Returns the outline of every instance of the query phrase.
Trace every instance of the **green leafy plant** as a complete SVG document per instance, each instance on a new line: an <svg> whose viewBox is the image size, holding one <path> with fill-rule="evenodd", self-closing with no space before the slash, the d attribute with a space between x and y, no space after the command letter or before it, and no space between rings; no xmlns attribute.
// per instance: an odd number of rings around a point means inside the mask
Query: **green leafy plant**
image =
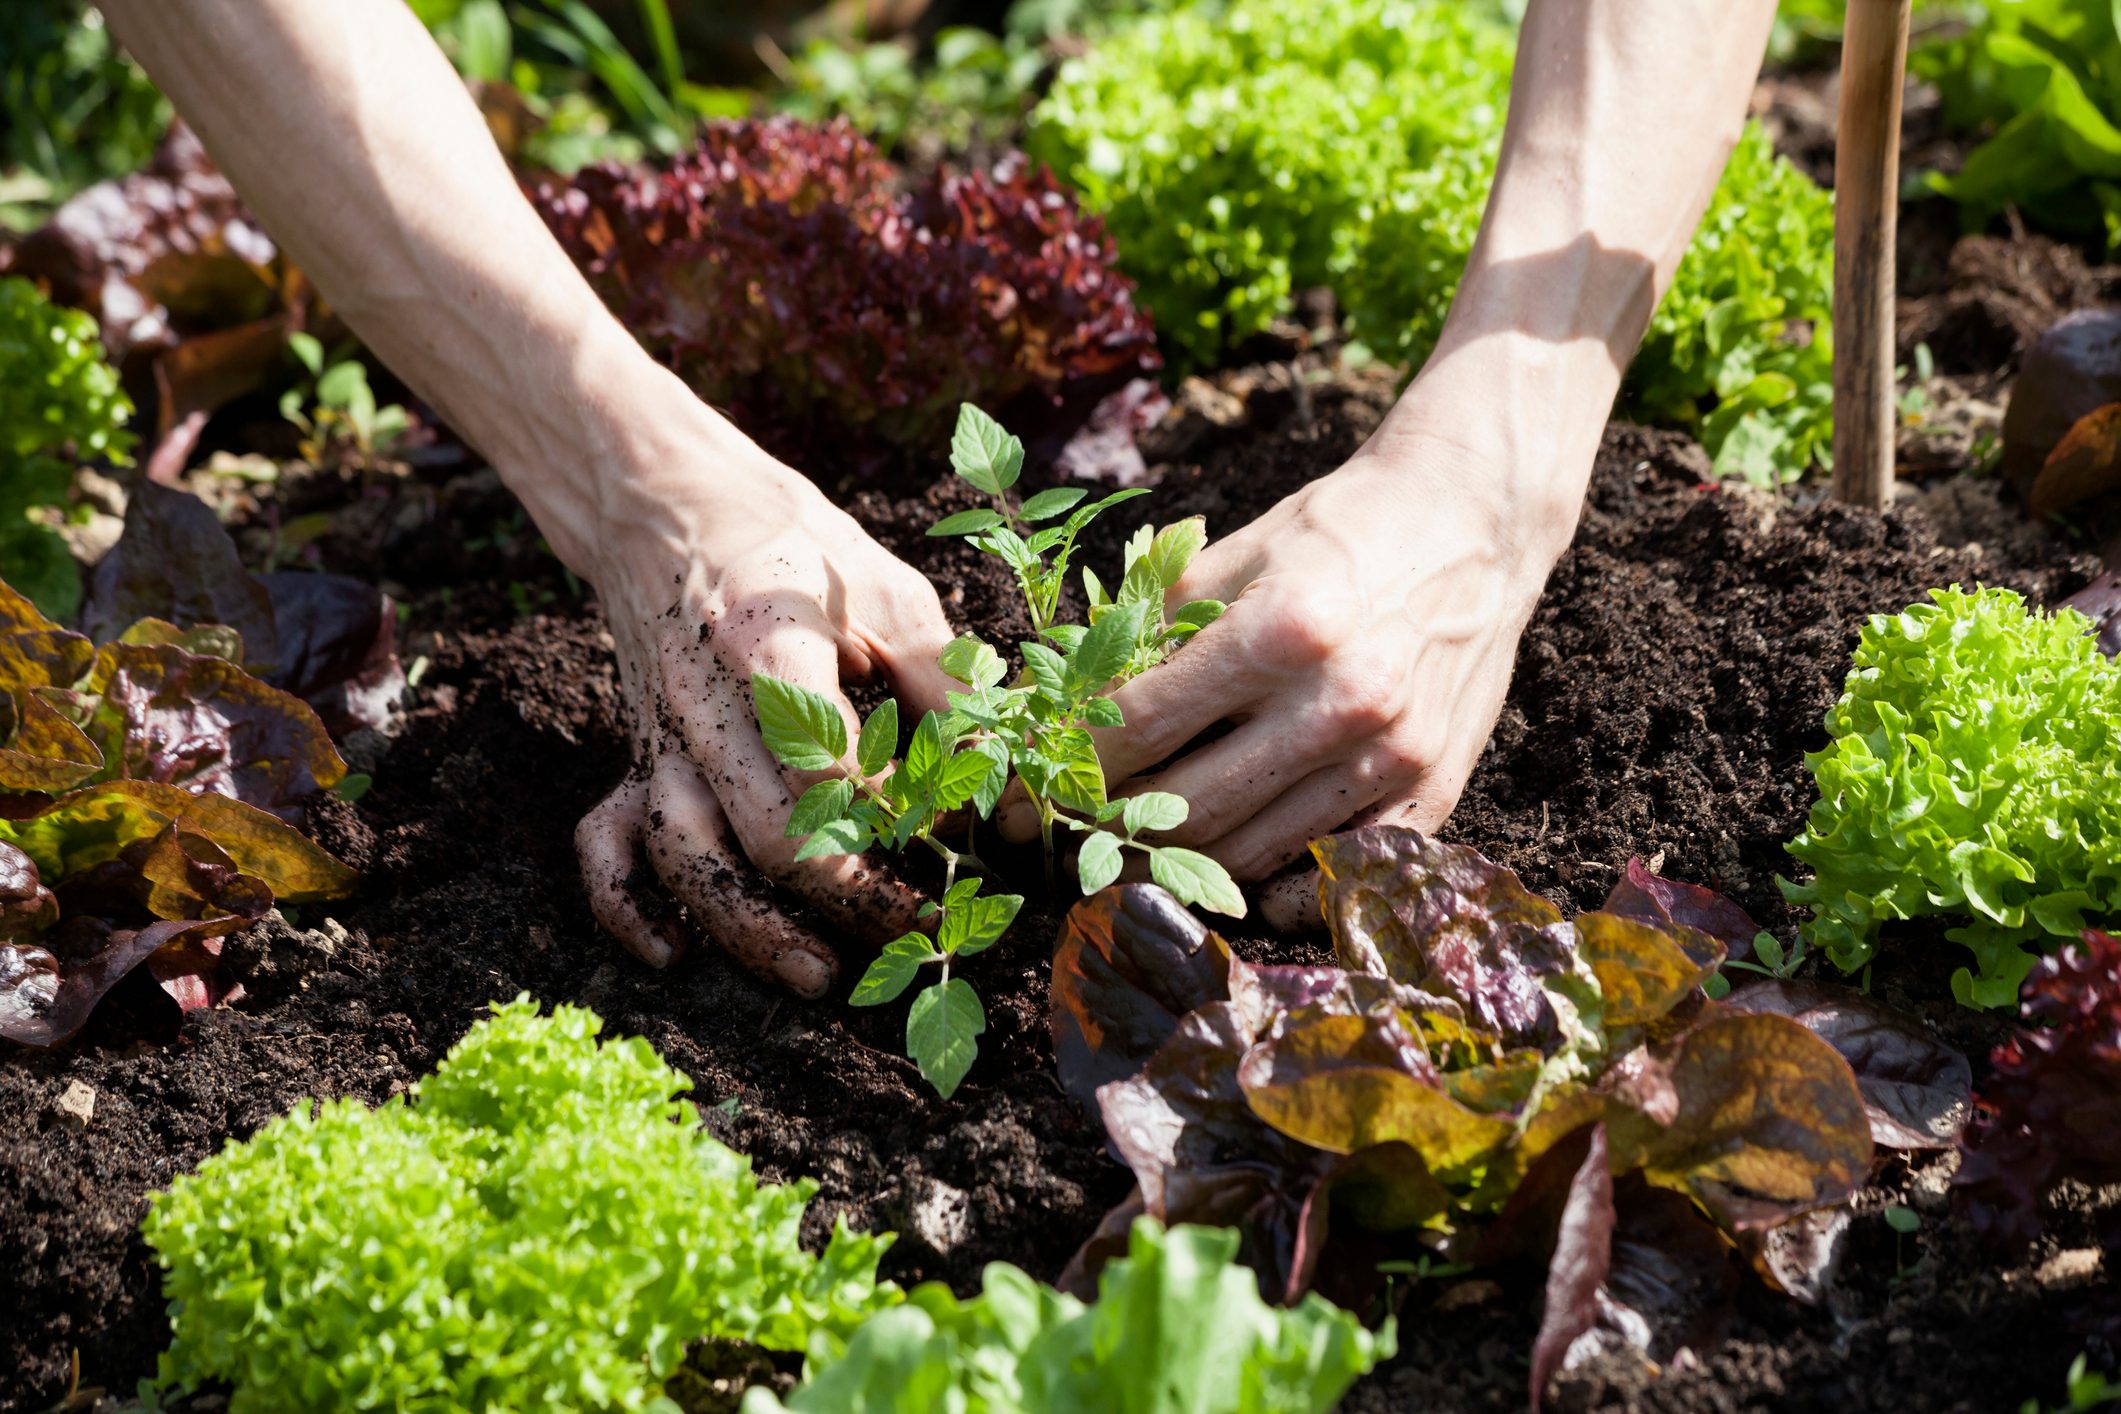
<svg viewBox="0 0 2121 1414"><path fill-rule="evenodd" d="M1145 855L1153 877L1182 901L1242 916L1244 897L1219 863L1197 851L1152 843L1146 836L1182 825L1189 810L1183 798L1159 791L1111 800L1090 728L1125 724L1109 690L1150 668L1223 611L1218 601L1189 602L1167 618L1163 600L1207 538L1198 519L1138 532L1127 545L1124 572L1115 590L1083 571L1090 623L1057 623L1060 596L1079 534L1098 514L1144 492L1125 489L1089 503L1082 488L1053 488L1019 502L1012 494L1025 460L1023 444L978 408L965 404L951 443L952 468L992 504L952 514L930 528L929 535L961 537L1011 567L1038 637L1019 645L1024 666L1014 679L997 649L970 634L954 640L939 657L943 670L966 690L948 695L948 711L924 714L896 768L887 773L899 736L897 704L887 699L862 723L851 754L846 722L829 699L762 673L751 680L754 703L766 746L789 770L831 773L801 796L786 829L804 840L798 859L925 845L941 858L947 874L932 936L912 932L889 945L857 985L852 1001L861 1006L895 1001L927 964L939 965L940 979L915 998L908 1020L907 1051L946 1099L972 1064L985 1017L970 985L950 975L951 962L997 942L1023 903L1020 895L982 895L980 878L958 878L961 869L985 870L974 854L947 845L938 833L946 816L967 807L988 818L1013 778L1039 816L1050 888L1055 870L1057 828L1084 836L1077 866L1085 892L1112 882L1128 848Z"/></svg>
<svg viewBox="0 0 2121 1414"><path fill-rule="evenodd" d="M0 278L0 561L11 584L51 616L70 616L80 601L79 576L64 543L46 519L65 503L73 469L72 458L123 457L132 440L123 428L133 409L105 356L96 322L88 314L55 306L26 278Z"/></svg>
<svg viewBox="0 0 2121 1414"><path fill-rule="evenodd" d="M784 1404L763 1388L747 1392L742 1414L845 1414L922 1414L945 1409L964 1414L1065 1414L1096 1409L1114 1414L1325 1414L1352 1382L1396 1349L1393 1326L1371 1334L1352 1316L1314 1295L1285 1310L1266 1304L1251 1273L1235 1262L1239 1234L1224 1228L1161 1225L1141 1219L1131 1229L1127 1255L1104 1268L1096 1302L1088 1306L1000 1262L985 1268L982 1294L961 1302L940 1282L916 1288L905 1304L874 1316L844 1345L827 1337L813 1343L804 1383Z"/></svg>
<svg viewBox="0 0 2121 1414"><path fill-rule="evenodd" d="M2042 615L2009 589L1952 586L1895 615L1875 615L1862 631L1842 697L1827 715L1828 747L1807 757L1820 797L1789 853L1814 871L1808 882L1782 884L1785 897L1812 910L1804 935L1845 971L1864 967L1878 951L1880 927L1890 921L1938 915L1968 920L1945 935L1973 951L1976 963L1953 974L1954 993L1969 1006L2000 1007L2013 1001L2035 957L2024 945L2072 939L2091 921L2121 913L2121 884L2111 864L2121 846L2121 803L2110 783L2121 762L2121 669L2099 653L2087 618L2069 609Z"/></svg>
<svg viewBox="0 0 2121 1414"><path fill-rule="evenodd" d="M1947 125L1956 130L1989 134L1954 174L1930 176L1931 187L1961 203L1972 221L1984 222L2008 208L2020 210L2036 223L2074 236L2103 235L2110 249L2121 244L2121 62L2121 24L2105 0L1989 0L1983 21L1959 37L1918 49L1911 64L1941 92Z"/></svg>
<svg viewBox="0 0 2121 1414"><path fill-rule="evenodd" d="M925 63L908 43L888 41L850 47L826 38L816 39L797 56L784 89L772 98L773 108L816 124L841 115L873 140L886 157L902 156L908 149L929 160L954 152L996 149L1007 143L1030 109L1034 85L1048 63L1043 48L1014 36L998 37L974 26L951 26L938 33Z"/></svg>
<svg viewBox="0 0 2121 1414"><path fill-rule="evenodd" d="M379 407L364 365L350 351L330 358L315 336L300 331L288 335L287 347L309 376L283 393L279 405L281 416L304 432L303 455L312 462L321 461L335 448L345 448L362 455L387 455L407 430L409 420L406 410L396 403Z"/></svg>
<svg viewBox="0 0 2121 1414"><path fill-rule="evenodd" d="M30 229L42 222L55 206L86 186L136 170L150 156L169 121L170 105L137 64L121 48L98 10L77 0L19 0L0 9L0 228Z"/></svg>
<svg viewBox="0 0 2121 1414"><path fill-rule="evenodd" d="M676 1411L659 1391L692 1340L714 1336L796 1351L822 1331L844 1336L899 1294L874 1276L890 1237L856 1235L837 1225L820 1255L804 1251L799 1230L815 1184L760 1185L745 1158L707 1136L680 1095L692 1086L638 1037L597 1044L602 1022L590 1011L562 1005L545 1017L523 996L472 1028L431 1077L374 1110L351 1098L296 1108L155 1195L142 1231L163 1269L173 1337L155 1379L163 1391L229 1383L233 1410L338 1409Z"/></svg>
<svg viewBox="0 0 2121 1414"><path fill-rule="evenodd" d="M1433 0L1329 0L1296 8L1265 0L1186 5L1117 29L1086 56L1066 63L1033 117L1027 145L1066 177L1105 221L1175 364L1209 365L1289 308L1294 290L1333 286L1351 334L1382 356L1417 365L1432 347L1484 211L1505 116L1515 41L1494 7ZM1756 126L1735 154L1631 372L1625 393L1630 416L1697 426L1721 473L1767 483L1799 477L1830 445L1829 350L1831 206L1828 196L1779 157Z"/></svg>

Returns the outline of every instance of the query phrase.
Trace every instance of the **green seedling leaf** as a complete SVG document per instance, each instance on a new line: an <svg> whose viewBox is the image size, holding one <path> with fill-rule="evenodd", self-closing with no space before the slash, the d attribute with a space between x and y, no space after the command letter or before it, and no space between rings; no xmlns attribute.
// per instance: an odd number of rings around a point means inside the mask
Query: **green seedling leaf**
<svg viewBox="0 0 2121 1414"><path fill-rule="evenodd" d="M1024 642L1019 645L1027 671L1038 692L1056 706L1065 706L1067 699L1067 664L1062 655L1046 645L1034 642Z"/></svg>
<svg viewBox="0 0 2121 1414"><path fill-rule="evenodd" d="M975 992L963 979L953 978L920 992L909 1010L906 1034L907 1053L943 1099L951 1098L978 1055L976 1037L986 1029L984 1014Z"/></svg>
<svg viewBox="0 0 2121 1414"><path fill-rule="evenodd" d="M1129 488L1111 494L1094 503L1080 507L1072 513L1063 526L1066 536L1070 540L1105 510L1129 500L1148 494L1147 488Z"/></svg>
<svg viewBox="0 0 2121 1414"><path fill-rule="evenodd" d="M971 898L962 904L948 908L943 922L938 931L937 946L942 952L960 955L970 955L984 950L1000 939L1020 910L1023 900L1019 895L996 895Z"/></svg>
<svg viewBox="0 0 2121 1414"><path fill-rule="evenodd" d="M1204 517L1194 516L1174 523L1158 531L1143 558L1164 590L1176 586L1193 559L1206 544L1208 539Z"/></svg>
<svg viewBox="0 0 2121 1414"><path fill-rule="evenodd" d="M817 858L862 853L875 839L871 826L853 819L844 817L824 823L811 834L795 855L796 862Z"/></svg>
<svg viewBox="0 0 2121 1414"><path fill-rule="evenodd" d="M1026 522L1037 522L1049 519L1070 510L1083 500L1087 493L1083 488L1061 487L1038 493L1025 501L1019 511L1019 518Z"/></svg>
<svg viewBox="0 0 2121 1414"><path fill-rule="evenodd" d="M986 758L990 764L989 773L976 785L971 801L981 818L990 818L1007 786L1010 773L1008 748L1001 741L991 738L975 744L970 751Z"/></svg>
<svg viewBox="0 0 2121 1414"><path fill-rule="evenodd" d="M1046 742L1053 768L1043 793L1065 808L1093 816L1107 804L1103 771L1088 731L1078 728L1069 728L1052 735Z"/></svg>
<svg viewBox="0 0 2121 1414"><path fill-rule="evenodd" d="M972 800L991 772L992 762L990 757L976 750L966 750L953 756L943 765L934 788L935 807L939 810L954 809Z"/></svg>
<svg viewBox="0 0 2121 1414"><path fill-rule="evenodd" d="M897 746L898 732L898 707L895 699L887 698L870 713L862 725L857 744L858 767L865 777L872 777L881 773L889 763Z"/></svg>
<svg viewBox="0 0 2121 1414"><path fill-rule="evenodd" d="M978 547L999 557L1021 576L1029 577L1040 569L1038 558L1031 550L1025 539L1006 526L1001 526L987 532L974 542Z"/></svg>
<svg viewBox="0 0 2121 1414"><path fill-rule="evenodd" d="M817 771L831 769L847 753L846 723L832 702L812 690L757 672L752 676L752 694L762 736L769 750L784 766L801 771Z"/></svg>
<svg viewBox="0 0 2121 1414"><path fill-rule="evenodd" d="M1123 570L1128 573L1147 555L1153 543L1155 533L1153 525L1143 523L1128 540L1123 548Z"/></svg>
<svg viewBox="0 0 2121 1414"><path fill-rule="evenodd" d="M1186 602L1174 615L1172 621L1174 627L1188 627L1196 631L1212 623L1226 611L1227 605L1218 600L1205 599Z"/></svg>
<svg viewBox="0 0 2121 1414"><path fill-rule="evenodd" d="M1083 704L1083 718L1090 726L1102 728L1115 728L1124 726L1125 722L1123 711L1115 701L1107 697L1093 697Z"/></svg>
<svg viewBox="0 0 2121 1414"><path fill-rule="evenodd" d="M1126 799L1123 803L1122 821L1129 836L1154 831L1170 830L1184 823L1189 816L1189 804L1184 798L1170 792L1146 792Z"/></svg>
<svg viewBox="0 0 2121 1414"><path fill-rule="evenodd" d="M939 664L950 676L979 690L994 686L1007 674L1006 664L992 647L973 635L964 635L952 641L939 655Z"/></svg>
<svg viewBox="0 0 2121 1414"><path fill-rule="evenodd" d="M1920 1216L1913 1210L1897 1204L1884 1209L1882 1216L1889 1227L1896 1232L1905 1235L1917 1231L1921 1224Z"/></svg>
<svg viewBox="0 0 2121 1414"><path fill-rule="evenodd" d="M287 348L313 376L323 371L324 351L321 342L311 333L297 331L288 335L286 340Z"/></svg>
<svg viewBox="0 0 2121 1414"><path fill-rule="evenodd" d="M1123 860L1122 848L1118 837L1108 832L1099 831L1090 834L1083 842L1077 861L1079 884L1084 895L1093 894L1113 883L1121 871Z"/></svg>
<svg viewBox="0 0 2121 1414"><path fill-rule="evenodd" d="M1088 631L1084 625L1062 624L1054 624L1044 630L1044 636L1054 644L1064 654L1071 653L1080 646Z"/></svg>
<svg viewBox="0 0 2121 1414"><path fill-rule="evenodd" d="M812 834L846 815L853 796L853 785L843 778L821 782L808 789L800 799L791 813L784 832L790 838L798 838Z"/></svg>
<svg viewBox="0 0 2121 1414"><path fill-rule="evenodd" d="M978 877L968 877L954 882L945 895L943 902L944 908L954 908L968 902L979 894L983 882Z"/></svg>
<svg viewBox="0 0 2121 1414"><path fill-rule="evenodd" d="M849 996L849 1005L870 1006L888 1003L899 997L914 980L923 964L940 956L928 938L921 933L909 933L890 942L870 965Z"/></svg>
<svg viewBox="0 0 2121 1414"><path fill-rule="evenodd" d="M971 535L989 531L1005 524L1004 516L988 508L974 508L951 515L928 528L926 534L931 537L945 537Z"/></svg>
<svg viewBox="0 0 2121 1414"><path fill-rule="evenodd" d="M1224 868L1209 856L1181 847L1163 847L1152 850L1149 855L1151 874L1154 881L1184 902L1235 917L1244 917L1246 904L1242 893Z"/></svg>
<svg viewBox="0 0 2121 1414"><path fill-rule="evenodd" d="M1108 823L1119 818L1123 814L1126 802L1122 800L1108 800L1108 802L1097 811L1096 818L1099 823Z"/></svg>
<svg viewBox="0 0 2121 1414"><path fill-rule="evenodd" d="M1093 612L1108 605L1111 601L1102 582L1092 569L1085 567L1082 572L1086 603Z"/></svg>
<svg viewBox="0 0 2121 1414"><path fill-rule="evenodd" d="M894 802L906 805L922 792L932 790L939 777L944 758L942 718L931 710L925 714L912 735L899 768L887 781L887 789Z"/></svg>
<svg viewBox="0 0 2121 1414"><path fill-rule="evenodd" d="M972 486L990 495L999 496L1019 478L1024 456L1023 444L986 413L969 402L961 406L951 445L951 462L956 473Z"/></svg>
<svg viewBox="0 0 2121 1414"><path fill-rule="evenodd" d="M1065 683L1068 701L1078 701L1099 689L1125 668L1151 608L1145 604L1121 604L1106 611L1084 635L1080 643L1068 656Z"/></svg>

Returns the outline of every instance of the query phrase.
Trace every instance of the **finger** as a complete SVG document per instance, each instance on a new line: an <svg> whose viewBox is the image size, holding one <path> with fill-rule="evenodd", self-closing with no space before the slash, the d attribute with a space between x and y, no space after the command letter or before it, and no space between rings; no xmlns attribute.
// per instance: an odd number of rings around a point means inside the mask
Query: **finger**
<svg viewBox="0 0 2121 1414"><path fill-rule="evenodd" d="M759 878L743 858L720 806L690 761L671 753L660 758L651 780L647 847L650 860L663 884L691 910L697 922L732 957L757 976L784 984L800 996L813 999L828 990L836 971L836 958L830 947L775 906Z"/></svg>
<svg viewBox="0 0 2121 1414"><path fill-rule="evenodd" d="M641 861L640 847L646 823L646 782L629 779L582 818L576 830L575 843L590 906L599 925L641 961L658 968L666 967L683 953L684 934L671 922L651 919L639 906L633 887L634 874Z"/></svg>
<svg viewBox="0 0 2121 1414"><path fill-rule="evenodd" d="M1320 899L1321 873L1315 867L1270 880L1262 889L1260 896L1260 915L1270 929L1281 934L1313 933L1325 927Z"/></svg>
<svg viewBox="0 0 2121 1414"><path fill-rule="evenodd" d="M1154 836L1156 842L1193 846L1221 840L1239 829L1322 764L1318 759L1291 755L1291 742L1317 740L1320 734L1291 726L1282 714L1255 717L1230 733L1194 751L1155 775L1135 778L1121 794L1132 795L1148 791L1172 792L1189 802L1188 816L1180 826Z"/></svg>
<svg viewBox="0 0 2121 1414"><path fill-rule="evenodd" d="M1325 927L1321 898L1322 876L1317 868L1307 868L1272 878L1261 889L1259 913L1269 928L1280 934L1317 933ZM1376 825L1413 825L1417 828L1433 829L1440 819L1425 826L1416 822L1427 819L1434 809L1433 795L1426 794L1415 800L1389 799L1358 813L1349 824L1349 829Z"/></svg>
<svg viewBox="0 0 2121 1414"><path fill-rule="evenodd" d="M1343 828L1356 814L1390 796L1402 796L1409 783L1378 767L1370 757L1323 767L1300 781L1235 830L1202 846L1241 882L1263 879L1304 854L1311 840Z"/></svg>
<svg viewBox="0 0 2121 1414"><path fill-rule="evenodd" d="M834 925L879 944L910 930L917 919L921 896L862 856L844 855L796 861L801 841L788 838L785 824L799 794L825 774L784 771L766 749L751 711L748 681L739 694L726 669L680 653L666 656L665 684L680 701L699 702L700 708L675 714L685 752L700 769L747 859L769 878L816 906ZM809 635L807 643L778 642L775 657L758 669L823 693L851 720L853 708L839 692L830 640Z"/></svg>

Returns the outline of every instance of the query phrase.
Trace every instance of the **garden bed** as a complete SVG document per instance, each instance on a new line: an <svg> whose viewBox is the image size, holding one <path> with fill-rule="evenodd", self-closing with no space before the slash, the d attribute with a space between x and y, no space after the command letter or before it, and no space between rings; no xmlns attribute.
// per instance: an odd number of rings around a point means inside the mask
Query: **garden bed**
<svg viewBox="0 0 2121 1414"><path fill-rule="evenodd" d="M41 1410L65 1392L75 1350L84 1384L122 1390L150 1370L168 1335L158 1284L137 1228L147 1193L300 1100L349 1094L377 1102L427 1073L491 1001L518 994L588 1005L690 1074L712 1130L775 1178L814 1176L823 1188L808 1222L820 1240L834 1217L901 1233L885 1274L972 1288L984 1263L1007 1259L1050 1279L1129 1182L1055 1083L1046 1026L1046 971L1057 916L1030 906L1005 942L965 965L990 1014L981 1060L953 1102L939 1102L900 1053L898 1010L800 1004L755 982L708 946L665 974L637 965L597 932L578 883L570 828L625 769L626 744L608 639L484 474L443 469L389 482L313 478L249 517L254 530L329 506L341 513L322 543L327 565L395 584L410 598L410 652L430 657L405 734L352 752L377 783L363 800L320 809L319 838L366 874L352 900L297 908L229 944L249 997L235 1008L166 1015L145 977L125 985L72 1047L0 1067L0 1110L17 1117L0 1149L0 1411ZM2079 586L2091 565L1999 504L1989 482L1946 483L1886 517L1705 486L1707 459L1687 437L1616 425L1607 433L1584 522L1527 631L1502 721L1446 835L1475 845L1565 907L1595 908L1633 854L1675 878L1716 886L1785 935L1796 919L1773 885L1813 791L1801 757L1817 745L1860 623L1950 581L2001 583L2048 602ZM2073 1322L2121 1300L2114 1274L2085 1264L2100 1225L2121 1218L2121 1195L2079 1193L2024 1262L1998 1267L1945 1212L1940 1161L1889 1165L1858 1202L1849 1260L1832 1300L1816 1309L1755 1292L1726 1342L1656 1381L1634 1359L1601 1361L1563 1381L1563 1408L1694 1409L1821 1406L1999 1409L2054 1395L2084 1339ZM1335 375L1292 343L1267 362L1188 388L1149 450L1169 464L1155 517L1207 514L1211 534L1225 535L1352 451L1389 401L1388 377ZM1417 1285L1401 1315L1401 1356L1357 1387L1350 1410L1521 1408L1537 1297L1484 1274ZM958 623L1004 643L1021 636L1014 592L993 562L921 532L961 494L948 480L847 498L871 532L930 571ZM1955 1006L1937 971L1877 976L1875 987L1978 1057L2002 1022ZM1266 939L1238 925L1238 949L1250 958L1316 959L1318 943ZM76 1082L96 1092L85 1129L56 1107ZM1921 1214L1920 1230L1900 1237L1879 1216L1889 1202ZM1117 560L1122 516L1089 549L1094 568ZM1990 340L1992 367L2016 352ZM839 995L860 972L850 951Z"/></svg>

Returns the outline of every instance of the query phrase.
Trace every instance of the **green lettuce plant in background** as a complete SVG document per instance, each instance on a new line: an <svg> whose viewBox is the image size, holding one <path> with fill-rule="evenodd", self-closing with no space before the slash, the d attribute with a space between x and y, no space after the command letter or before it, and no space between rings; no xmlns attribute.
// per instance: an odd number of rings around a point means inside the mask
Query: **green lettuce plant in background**
<svg viewBox="0 0 2121 1414"><path fill-rule="evenodd" d="M1151 15L1115 30L1086 56L1067 62L1033 117L1027 145L1081 191L1086 205L1102 214L1176 365L1210 366L1289 307L1295 291L1322 284L1336 288L1350 332L1380 355L1415 366L1433 345L1479 223L1505 119L1515 36L1495 8L1419 0L1331 0L1296 8L1261 0L1226 0ZM1698 427L1721 473L1768 484L1801 476L1830 446L1831 198L1774 153L1754 129L1729 167L1626 385L1631 415Z"/></svg>
<svg viewBox="0 0 2121 1414"><path fill-rule="evenodd" d="M115 371L105 358L96 321L88 314L55 306L26 278L0 278L0 563L8 582L51 618L69 618L80 602L79 575L60 536L31 513L64 503L76 458L122 457L133 439L122 429L132 410Z"/></svg>
<svg viewBox="0 0 2121 1414"><path fill-rule="evenodd" d="M2036 956L2023 945L2061 942L2121 910L2121 799L2112 785L2121 766L2121 668L2099 653L2087 619L2070 609L2042 615L2007 588L1963 590L1954 585L1895 615L1875 615L1863 630L1843 695L1827 715L1828 747L1806 757L1820 795L1790 853L1814 872L1804 884L1783 883L1784 895L1814 912L1805 935L1844 970L1860 969L1877 955L1882 924L1934 915L1967 919L1946 935L1974 952L1975 963L1953 976L1954 994L1971 1006L2011 1005Z"/></svg>

